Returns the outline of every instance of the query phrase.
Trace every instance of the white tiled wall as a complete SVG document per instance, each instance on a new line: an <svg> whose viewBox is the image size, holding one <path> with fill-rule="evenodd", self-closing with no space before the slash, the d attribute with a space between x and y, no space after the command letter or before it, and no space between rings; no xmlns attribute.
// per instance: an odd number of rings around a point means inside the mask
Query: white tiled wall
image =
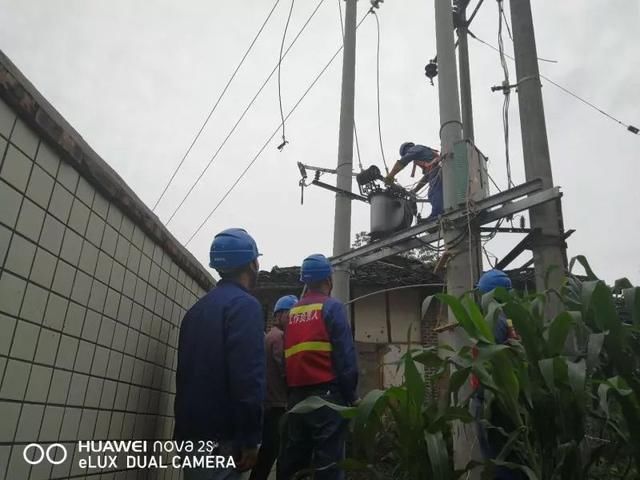
<svg viewBox="0 0 640 480"><path fill-rule="evenodd" d="M146 478L145 472L132 470L103 473L98 470L81 471L71 459L56 467L44 463L31 467L22 459L23 446L32 442L66 444L72 453L76 440L171 438L176 352L179 323L186 309L204 293L201 287L173 262L144 232L58 156L0 100L0 479L14 480L83 477L99 479ZM177 478L178 473L167 469L156 476L162 478Z"/></svg>

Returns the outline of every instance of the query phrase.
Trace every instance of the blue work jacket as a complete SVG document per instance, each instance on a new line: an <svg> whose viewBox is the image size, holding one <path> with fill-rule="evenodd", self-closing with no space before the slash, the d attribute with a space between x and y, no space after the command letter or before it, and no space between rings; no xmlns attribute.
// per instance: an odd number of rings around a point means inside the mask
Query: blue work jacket
<svg viewBox="0 0 640 480"><path fill-rule="evenodd" d="M218 285L195 304L187 313L180 328L176 377L175 420L175 430L174 435L177 440L212 440L220 442L231 442L236 449L256 447L260 442L263 404L265 391L265 358L262 308L257 300L238 284L231 281L221 280Z"/></svg>

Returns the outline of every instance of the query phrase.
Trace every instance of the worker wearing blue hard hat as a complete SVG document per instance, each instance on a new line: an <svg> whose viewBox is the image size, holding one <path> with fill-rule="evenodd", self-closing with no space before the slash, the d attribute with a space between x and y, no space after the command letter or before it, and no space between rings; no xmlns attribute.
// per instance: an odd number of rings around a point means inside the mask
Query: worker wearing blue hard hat
<svg viewBox="0 0 640 480"><path fill-rule="evenodd" d="M491 406L489 421L495 428L487 430L482 421L485 409L484 400L484 390L476 376L472 376L471 381L473 390L472 405L476 419L476 425L481 453L485 459L495 459L499 454L506 443L506 439L498 428L511 432L515 426L511 424L509 417L502 412L495 402ZM483 295L492 292L497 288L512 289L512 282L508 275L501 270L493 269L482 274L477 284L478 291ZM495 319L493 333L497 344L506 344L509 340L518 338L511 321L503 313L499 313ZM495 472L495 480L518 480L526 478L521 472L502 466L497 466ZM518 463L516 459L510 457L504 460ZM478 351L474 349L474 356Z"/></svg>
<svg viewBox="0 0 640 480"><path fill-rule="evenodd" d="M512 282L506 273L500 270L492 269L482 274L477 284L478 290L482 293L487 293L499 287L510 289L512 288Z"/></svg>
<svg viewBox="0 0 640 480"><path fill-rule="evenodd" d="M421 168L423 175L412 190L415 194L428 184L429 188L427 195L427 199L431 204L432 209L428 219L432 219L444 213L441 166L439 151L423 145L417 145L412 142L404 142L399 149L400 158L394 165L385 178L385 182L390 184L394 182L396 175L410 163L414 162L414 172L416 166Z"/></svg>
<svg viewBox="0 0 640 480"><path fill-rule="evenodd" d="M309 256L302 262L300 280L305 284L306 292L300 300L289 312L289 319L284 338L286 376L289 393L288 407L292 407L308 397L318 396L334 403L349 405L355 403L358 377L356 354L350 326L347 319L345 307L339 300L330 297L332 286L332 267L325 255L315 254ZM278 476L279 480L290 480L298 471L312 467L315 471L314 476L317 480L342 479L345 474L336 466L344 457L346 425L342 417L335 411L326 406L312 412L301 414L290 414L285 433L286 441L279 461Z"/></svg>
<svg viewBox="0 0 640 480"><path fill-rule="evenodd" d="M261 439L262 419L265 384L265 358L262 309L260 303L249 292L256 284L259 268L258 258L260 254L254 239L244 229L232 228L218 233L213 240L210 251L210 266L217 270L221 278L216 287L199 300L185 315L180 328L176 377L175 418L174 439L185 441L212 441L219 446L214 452L207 451L205 455L233 456L237 468L196 468L183 470L185 479L230 480L240 479L242 471L248 470L255 464Z"/></svg>
<svg viewBox="0 0 640 480"><path fill-rule="evenodd" d="M287 295L279 298L276 302L273 309L273 325L265 337L266 367L266 395L264 407L263 433L262 442L258 456L257 462L251 473L250 480L267 480L280 449L280 423L287 407L287 388L285 376L284 357L284 330L287 324L289 311L299 301L295 295Z"/></svg>

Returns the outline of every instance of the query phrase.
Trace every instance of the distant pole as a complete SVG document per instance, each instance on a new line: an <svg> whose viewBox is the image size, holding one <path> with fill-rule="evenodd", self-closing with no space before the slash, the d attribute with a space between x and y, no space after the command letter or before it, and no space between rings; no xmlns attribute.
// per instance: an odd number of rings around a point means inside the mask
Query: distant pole
<svg viewBox="0 0 640 480"><path fill-rule="evenodd" d="M510 5L518 90L518 97L526 180L532 180L538 178L542 180L544 188L552 188L553 182L538 64L530 0L511 0ZM551 267L556 268L550 273L548 287L559 289L567 265L565 244L563 238L563 224L560 200L539 205L529 210L531 228L541 230L542 236L533 246L533 255L536 277L536 289L541 293L545 288L545 277ZM547 313L551 315L556 314L561 305L553 298Z"/></svg>
<svg viewBox="0 0 640 480"><path fill-rule="evenodd" d="M436 41L437 45L440 127L444 202L445 211L458 207L460 200L457 195L456 169L453 155L454 145L463 138L460 111L451 0L435 0ZM469 240L467 228L454 228L445 224L444 237L450 259L447 264L447 293L458 296L473 288L474 278L473 265L478 264L472 257L473 249L469 249ZM465 466L472 457L474 430L461 425L454 430L454 462L456 469ZM449 345L456 349L460 348L466 343L465 336L457 328L439 336L439 343Z"/></svg>
<svg viewBox="0 0 640 480"><path fill-rule="evenodd" d="M337 171L337 188L351 192L352 188L353 137L354 111L355 83L356 35L357 0L346 0L343 59L341 103ZM350 250L351 234L351 200L341 193L337 193L335 204L333 256L342 254ZM347 267L337 266L333 276L333 295L344 303L350 299L349 283L350 275Z"/></svg>

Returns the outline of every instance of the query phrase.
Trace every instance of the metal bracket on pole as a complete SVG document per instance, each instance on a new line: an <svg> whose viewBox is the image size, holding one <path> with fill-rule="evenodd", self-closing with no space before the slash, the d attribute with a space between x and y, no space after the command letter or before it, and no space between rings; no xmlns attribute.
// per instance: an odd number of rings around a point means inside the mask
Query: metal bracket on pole
<svg viewBox="0 0 640 480"><path fill-rule="evenodd" d="M333 265L340 265L346 263L353 268L364 265L401 252L441 240L440 222L450 222L460 224L467 222L469 211L464 207L449 212L434 221L421 223L397 233L382 240L374 242L341 255L336 256L331 259ZM474 209L479 212L475 220L480 225L484 225L535 206L561 197L561 193L558 187L542 190L542 181L534 180L475 202Z"/></svg>
<svg viewBox="0 0 640 480"><path fill-rule="evenodd" d="M368 204L368 200L366 197L338 188L326 183L322 182L318 180L314 180L310 183L312 184L339 194L343 195L352 200L357 200L362 201Z"/></svg>

